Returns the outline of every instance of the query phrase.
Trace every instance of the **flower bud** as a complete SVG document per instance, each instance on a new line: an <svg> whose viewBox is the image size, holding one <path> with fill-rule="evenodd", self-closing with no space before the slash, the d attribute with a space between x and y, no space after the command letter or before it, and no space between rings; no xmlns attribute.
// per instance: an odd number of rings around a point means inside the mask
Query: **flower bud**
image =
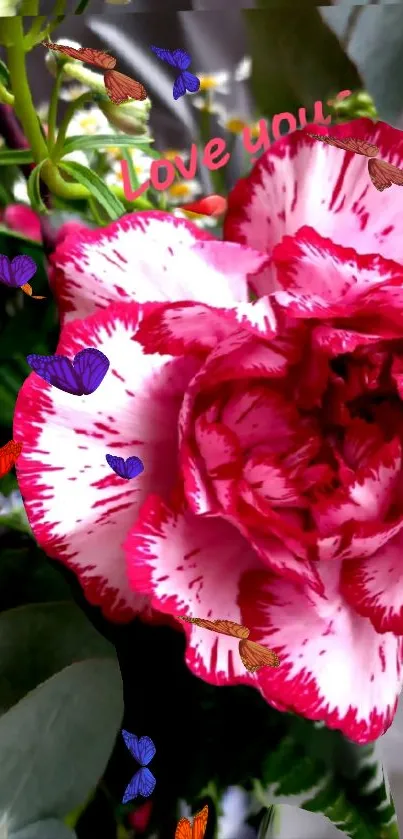
<svg viewBox="0 0 403 839"><path fill-rule="evenodd" d="M112 126L116 129L130 135L142 135L147 132L149 115L151 104L150 100L147 99L141 102L133 100L118 106L113 104L107 97L106 99L98 102L98 105Z"/></svg>

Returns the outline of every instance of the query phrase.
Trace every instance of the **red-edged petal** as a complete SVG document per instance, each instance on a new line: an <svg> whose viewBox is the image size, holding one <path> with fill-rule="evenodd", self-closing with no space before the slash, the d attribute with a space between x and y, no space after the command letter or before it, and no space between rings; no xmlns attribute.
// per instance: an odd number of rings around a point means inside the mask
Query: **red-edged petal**
<svg viewBox="0 0 403 839"><path fill-rule="evenodd" d="M321 535L328 535L336 530L346 522L382 522L391 505L400 474L402 460L401 445L399 440L395 439L376 452L370 460L353 473L348 483L329 496L325 496L316 503L312 505L311 512Z"/></svg>
<svg viewBox="0 0 403 839"><path fill-rule="evenodd" d="M396 284L400 288L403 281L403 270L402 266L377 254L360 255L352 248L343 247L320 235L310 227L304 226L293 236L286 236L273 250L272 259L277 271L277 284L283 290L276 292L275 299L295 317L315 318L322 317L349 317L363 312L365 300L369 307L372 299L366 300L366 293L377 290L378 294L389 284Z"/></svg>
<svg viewBox="0 0 403 839"><path fill-rule="evenodd" d="M403 568L402 564L403 544L403 535L401 531L370 558L363 560L350 560L343 563L341 583L341 589L344 595L353 608L361 615L369 619L378 633L393 632L397 635L403 635Z"/></svg>
<svg viewBox="0 0 403 839"><path fill-rule="evenodd" d="M178 616L183 615L212 619L228 619L240 623L240 610L237 603L242 575L248 570L259 567L260 563L247 541L230 524L216 518L196 517L179 502L168 507L158 496L150 496L144 504L139 519L125 542L129 580L134 590L141 591L150 596L152 606L162 612ZM211 684L255 683L256 677L246 672L239 657L237 639L221 635L190 624L183 624L188 641L186 660L192 672Z"/></svg>
<svg viewBox="0 0 403 839"><path fill-rule="evenodd" d="M276 651L280 659L280 667L274 668L264 667L258 671L258 682L261 692L268 702L280 702L290 710L309 719L323 721L328 727L340 729L349 738L358 743L371 742L384 733L392 722L402 684L402 641L391 634L379 636L368 620L357 615L339 593L340 564L336 562L321 567L321 574L325 588L323 596L262 572L253 572L243 577L239 600L243 623L251 629L250 638Z"/></svg>
<svg viewBox="0 0 403 839"><path fill-rule="evenodd" d="M4 224L9 228L16 231L33 240L42 242L42 233L40 219L38 215L28 206L23 204L10 204L4 209L3 220Z"/></svg>
<svg viewBox="0 0 403 839"><path fill-rule="evenodd" d="M148 305L136 338L143 346L148 354L156 352L174 355L193 353L203 355L215 348L216 344L237 330L243 329L261 337L270 338L274 335L276 326L275 316L268 298L263 298L255 303L245 303L226 308L219 309L201 303L189 301L180 301L173 303L154 303Z"/></svg>
<svg viewBox="0 0 403 839"><path fill-rule="evenodd" d="M76 573L90 602L101 606L106 616L116 620L127 620L144 605L144 598L136 596L129 588L121 546L129 528L134 524L140 505L151 491L168 492L178 476L177 453L177 434L178 412L187 384L197 368L196 360L146 356L132 338L136 330L140 311L137 303L114 305L86 319L69 324L63 329L57 351L71 358L83 348L91 346L100 350L110 359L110 368L100 387L90 396L79 397L65 393L46 383L34 372L28 377L18 396L14 421L15 438L23 442L23 450L18 462L18 477L29 520L38 543L49 555L62 561ZM144 472L135 480L125 481L112 472L105 459L107 453L125 457L137 454L144 463Z"/></svg>
<svg viewBox="0 0 403 839"><path fill-rule="evenodd" d="M239 180L228 198L228 211L224 225L224 239L245 244L269 254L284 235L294 235L302 225L309 225L323 236L329 237L337 244L353 247L358 253L377 253L400 262L403 212L398 190L390 189L381 194L373 188L368 176L366 157L349 153L309 138L307 132L343 137L352 136L367 140L379 147L381 158L397 166L403 166L403 141L401 132L384 123L365 118L326 128L320 125L309 125L306 130L298 130L278 140L261 157L248 177ZM269 266L253 278L252 285L259 296L275 290L275 275Z"/></svg>
<svg viewBox="0 0 403 839"><path fill-rule="evenodd" d="M85 317L98 307L105 308L109 303L135 300L139 302L157 301L194 300L213 305L223 306L247 300L247 275L261 269L268 259L265 255L235 244L218 241L186 220L158 210L127 215L105 227L66 236L57 247L52 258L53 265L52 284L63 316L68 319Z"/></svg>

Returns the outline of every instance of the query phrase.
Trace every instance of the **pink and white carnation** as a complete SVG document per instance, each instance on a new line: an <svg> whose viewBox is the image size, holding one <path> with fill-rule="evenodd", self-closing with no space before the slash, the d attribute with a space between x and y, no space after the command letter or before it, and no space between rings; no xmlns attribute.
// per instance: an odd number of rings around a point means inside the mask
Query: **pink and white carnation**
<svg viewBox="0 0 403 839"><path fill-rule="evenodd" d="M230 196L223 243L186 221L157 211L130 215L103 229L66 236L53 255L52 280L63 324L57 352L72 357L86 346L96 347L110 358L110 369L100 388L89 397L76 397L57 390L32 373L22 387L16 404L14 438L25 443L16 468L31 527L42 549L75 571L89 600L115 621L164 615L230 619L249 626L250 638L277 651L282 665L248 674L238 657L237 640L186 624L188 667L201 678L216 685L244 683L255 687L272 706L322 721L360 744L376 739L391 725L402 681L403 589L403 337L403 196L397 187L379 194L369 180L366 158L324 145L299 131L276 142ZM403 134L383 124L362 120L331 128L332 135L363 137L379 146L381 159L403 166ZM110 471L104 454L141 457L145 470L135 481L125 481ZM309 128L326 134L322 125Z"/></svg>

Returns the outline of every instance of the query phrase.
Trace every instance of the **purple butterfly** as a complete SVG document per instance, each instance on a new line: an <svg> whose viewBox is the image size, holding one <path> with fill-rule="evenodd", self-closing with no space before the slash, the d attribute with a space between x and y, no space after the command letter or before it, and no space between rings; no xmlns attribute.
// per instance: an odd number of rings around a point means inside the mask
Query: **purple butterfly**
<svg viewBox="0 0 403 839"><path fill-rule="evenodd" d="M182 96L188 91L194 93L198 91L200 87L200 80L193 74L187 71L191 61L191 57L185 50L179 49L172 51L164 48L160 48L152 45L151 48L160 59L175 67L181 71L175 80L173 87L173 98L176 100Z"/></svg>
<svg viewBox="0 0 403 839"><path fill-rule="evenodd" d="M144 470L144 465L140 458L134 456L130 457L125 460L121 457L108 454L106 456L106 460L108 464L116 474L125 479L129 480L141 474Z"/></svg>
<svg viewBox="0 0 403 839"><path fill-rule="evenodd" d="M107 357L97 349L87 348L76 354L73 361L62 355L45 356L36 354L27 355L27 361L30 367L42 378L60 390L75 395L88 395L93 393L100 385L109 369L110 363Z"/></svg>
<svg viewBox="0 0 403 839"><path fill-rule="evenodd" d="M41 296L36 297L32 293L32 289L28 282L33 277L37 270L37 266L34 260L30 257L26 255L22 255L14 257L11 262L9 258L4 254L0 254L0 282L9 287L16 288L20 288L24 293L37 299L46 299Z"/></svg>
<svg viewBox="0 0 403 839"><path fill-rule="evenodd" d="M134 775L126 789L122 801L123 804L139 796L145 797L149 797L154 790L156 784L156 780L154 776L147 766L156 754L156 748L151 738L144 736L140 738L122 728L122 735L126 745L137 762L141 767Z"/></svg>

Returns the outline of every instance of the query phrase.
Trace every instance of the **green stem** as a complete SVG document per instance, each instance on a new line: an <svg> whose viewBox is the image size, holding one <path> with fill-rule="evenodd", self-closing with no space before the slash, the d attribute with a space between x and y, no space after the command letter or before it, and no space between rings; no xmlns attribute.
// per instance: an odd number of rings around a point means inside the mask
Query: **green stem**
<svg viewBox="0 0 403 839"><path fill-rule="evenodd" d="M47 135L49 152L52 149L55 143L56 130L58 103L60 90L63 80L63 73L61 68L59 68L56 77L50 99L48 113L48 117L47 121L48 125L48 131Z"/></svg>
<svg viewBox="0 0 403 839"><path fill-rule="evenodd" d="M23 0L20 7L19 11L19 15L23 17L24 16L37 16L38 14L39 0Z"/></svg>
<svg viewBox="0 0 403 839"><path fill-rule="evenodd" d="M73 13L76 15L82 14L85 10L88 4L89 0L80 0L80 1L75 12Z"/></svg>
<svg viewBox="0 0 403 839"><path fill-rule="evenodd" d="M3 105L4 104L14 105L14 96L5 88L3 84L0 83L0 101Z"/></svg>
<svg viewBox="0 0 403 839"><path fill-rule="evenodd" d="M46 144L42 135L36 111L33 103L26 72L25 59L23 26L21 16L3 19L2 26L10 45L6 47L11 86L14 96L14 104L15 112L22 126L25 135L30 144L35 161L38 163L47 158L48 152Z"/></svg>
<svg viewBox="0 0 403 839"><path fill-rule="evenodd" d="M92 91L87 91L82 94L76 99L69 103L64 116L59 127L56 142L52 150L52 160L56 161L60 158L63 148L69 124L75 113L84 103L92 99L94 95Z"/></svg>

